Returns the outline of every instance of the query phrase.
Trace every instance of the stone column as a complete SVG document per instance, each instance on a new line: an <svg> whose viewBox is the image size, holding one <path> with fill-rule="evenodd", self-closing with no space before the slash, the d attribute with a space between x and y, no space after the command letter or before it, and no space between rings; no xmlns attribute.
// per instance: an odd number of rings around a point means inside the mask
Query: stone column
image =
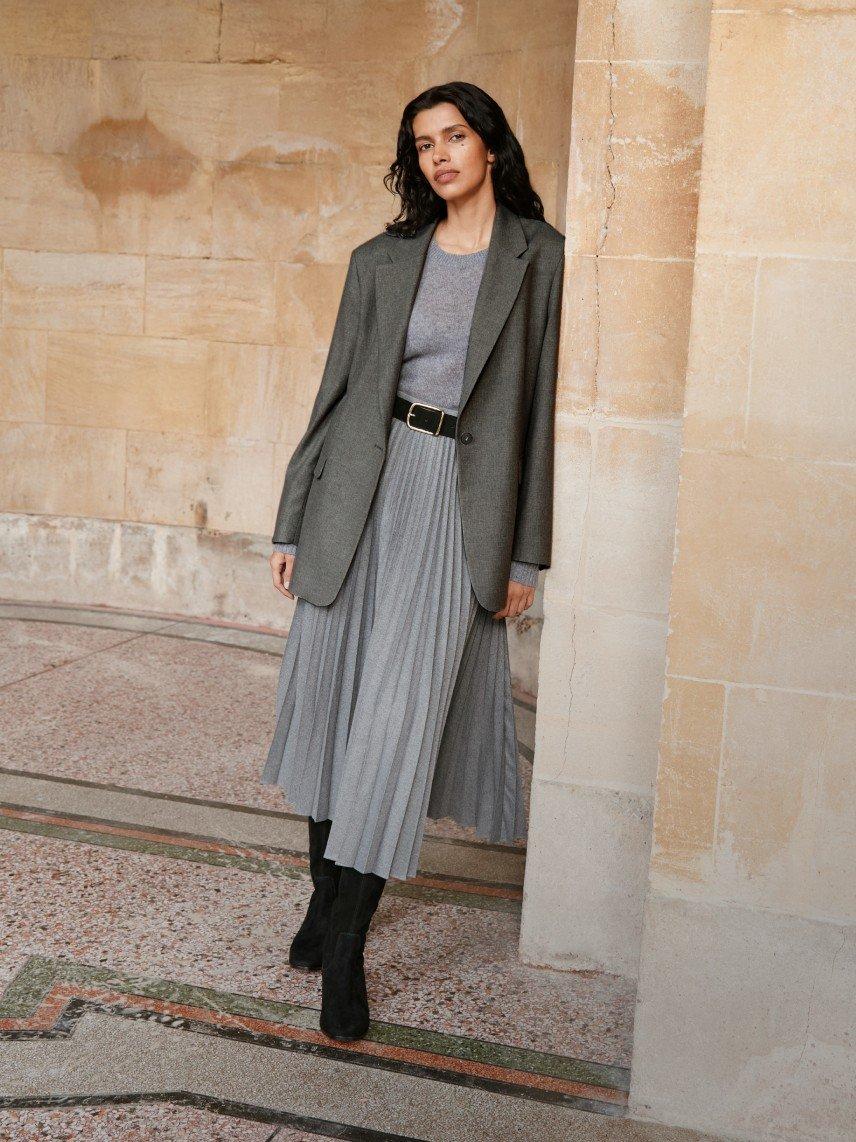
<svg viewBox="0 0 856 1142"><path fill-rule="evenodd" d="M557 422L557 509L553 565L545 580L545 625L541 644L536 748L521 944L525 961L562 967L602 967L631 976L636 971L647 868L664 669L679 449L692 279L710 0L688 0L652 5L644 0L584 0L580 3L574 66L571 152L566 220L567 260Z"/></svg>
<svg viewBox="0 0 856 1142"><path fill-rule="evenodd" d="M633 1062L632 1114L743 1139L853 1139L856 1114L856 732L853 560L856 542L854 362L856 358L856 174L853 162L856 20L852 6L801 0L798 6L766 0L718 0L713 13L687 391L650 883L645 912Z"/></svg>

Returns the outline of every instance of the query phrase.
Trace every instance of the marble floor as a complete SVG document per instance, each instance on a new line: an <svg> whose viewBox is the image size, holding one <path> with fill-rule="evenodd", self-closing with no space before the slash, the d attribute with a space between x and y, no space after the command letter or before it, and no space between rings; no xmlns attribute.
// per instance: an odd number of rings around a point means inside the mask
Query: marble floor
<svg viewBox="0 0 856 1142"><path fill-rule="evenodd" d="M311 892L305 852L305 821L290 812L278 789L260 785L259 775L273 729L275 688L284 633L103 609L0 602L0 1138L5 1139L458 1139L693 1139L699 1135L634 1122L626 1116L634 992L631 981L598 971L562 972L524 966L517 954L525 847L488 845L448 821L430 823L415 881L389 881L370 932L365 958L373 1021L365 1040L337 1044L319 1031L320 977L289 970L286 950ZM532 696L515 694L523 770L528 779L535 730Z"/></svg>

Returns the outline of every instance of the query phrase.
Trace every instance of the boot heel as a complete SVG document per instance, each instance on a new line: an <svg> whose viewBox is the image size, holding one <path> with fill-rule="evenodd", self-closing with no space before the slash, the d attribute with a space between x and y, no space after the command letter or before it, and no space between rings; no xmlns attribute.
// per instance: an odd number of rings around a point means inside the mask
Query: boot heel
<svg viewBox="0 0 856 1142"><path fill-rule="evenodd" d="M319 1022L321 1030L330 1037L342 1041L352 1041L363 1038L370 1024L370 1018L364 972L363 936L352 933L338 933L334 946L324 964L322 1009Z"/></svg>

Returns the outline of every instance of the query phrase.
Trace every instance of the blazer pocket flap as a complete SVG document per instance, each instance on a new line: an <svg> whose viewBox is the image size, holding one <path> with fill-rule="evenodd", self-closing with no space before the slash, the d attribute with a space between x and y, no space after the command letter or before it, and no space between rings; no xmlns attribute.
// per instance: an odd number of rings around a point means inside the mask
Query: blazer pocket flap
<svg viewBox="0 0 856 1142"><path fill-rule="evenodd" d="M325 450L319 457L313 470L313 474L316 479L320 477L327 459L327 453Z"/></svg>

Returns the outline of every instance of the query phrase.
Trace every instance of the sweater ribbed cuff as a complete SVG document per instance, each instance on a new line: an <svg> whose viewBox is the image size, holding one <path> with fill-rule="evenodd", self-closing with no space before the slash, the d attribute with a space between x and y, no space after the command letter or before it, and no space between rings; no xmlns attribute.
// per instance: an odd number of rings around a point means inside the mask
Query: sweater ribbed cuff
<svg viewBox="0 0 856 1142"><path fill-rule="evenodd" d="M517 561L512 561L509 576L510 580L530 586L537 586L539 568L537 564L533 564Z"/></svg>

